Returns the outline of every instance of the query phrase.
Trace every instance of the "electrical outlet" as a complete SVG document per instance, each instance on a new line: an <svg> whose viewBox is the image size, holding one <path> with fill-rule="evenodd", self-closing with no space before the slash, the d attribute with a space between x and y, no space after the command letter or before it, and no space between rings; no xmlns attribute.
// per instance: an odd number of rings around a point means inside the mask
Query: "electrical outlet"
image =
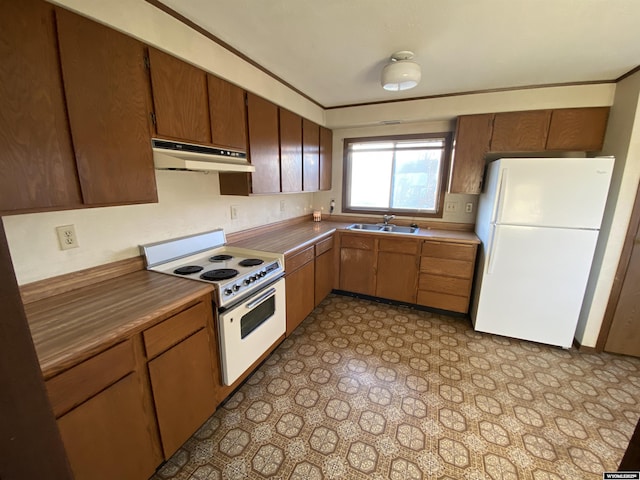
<svg viewBox="0 0 640 480"><path fill-rule="evenodd" d="M233 205L231 206L230 207L230 216L231 220L233 220L237 219L238 215L238 206L234 205Z"/></svg>
<svg viewBox="0 0 640 480"><path fill-rule="evenodd" d="M471 202L467 202L465 206L465 213L473 213L473 203Z"/></svg>
<svg viewBox="0 0 640 480"><path fill-rule="evenodd" d="M280 212L285 212L286 210L286 205L285 200L281 200L280 203Z"/></svg>
<svg viewBox="0 0 640 480"><path fill-rule="evenodd" d="M458 211L458 202L450 201L449 201L445 203L445 212L450 213L454 213Z"/></svg>
<svg viewBox="0 0 640 480"><path fill-rule="evenodd" d="M79 247L76 234L74 225L57 226L56 229L57 235L61 251L62 250L65 250Z"/></svg>

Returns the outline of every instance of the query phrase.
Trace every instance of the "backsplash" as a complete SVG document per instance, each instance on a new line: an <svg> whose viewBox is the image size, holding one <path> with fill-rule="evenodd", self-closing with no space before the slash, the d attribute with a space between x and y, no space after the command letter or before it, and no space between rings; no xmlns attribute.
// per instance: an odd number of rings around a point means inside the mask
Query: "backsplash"
<svg viewBox="0 0 640 480"><path fill-rule="evenodd" d="M220 228L229 233L300 216L312 212L313 193L247 197L225 196L219 194L218 173L156 171L159 202L155 204L121 206L18 215L2 217L18 282L23 284L139 255L138 245ZM59 247L55 226L74 224L79 247L62 251ZM232 206L236 208L237 218L231 219Z"/></svg>

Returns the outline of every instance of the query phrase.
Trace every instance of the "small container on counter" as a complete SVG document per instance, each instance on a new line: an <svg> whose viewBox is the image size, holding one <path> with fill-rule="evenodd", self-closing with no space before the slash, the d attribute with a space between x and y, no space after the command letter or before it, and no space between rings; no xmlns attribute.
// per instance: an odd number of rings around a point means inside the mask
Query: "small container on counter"
<svg viewBox="0 0 640 480"><path fill-rule="evenodd" d="M321 211L319 210L314 210L313 213L313 221L316 222L320 222L322 218Z"/></svg>

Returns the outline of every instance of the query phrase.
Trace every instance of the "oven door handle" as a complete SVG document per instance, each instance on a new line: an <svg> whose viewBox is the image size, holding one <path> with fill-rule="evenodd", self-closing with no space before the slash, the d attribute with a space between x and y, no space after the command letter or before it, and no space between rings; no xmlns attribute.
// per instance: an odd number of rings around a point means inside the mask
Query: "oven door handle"
<svg viewBox="0 0 640 480"><path fill-rule="evenodd" d="M247 309L251 309L253 308L275 294L276 293L276 289L277 288L273 287L268 290L255 299L248 303L246 306Z"/></svg>

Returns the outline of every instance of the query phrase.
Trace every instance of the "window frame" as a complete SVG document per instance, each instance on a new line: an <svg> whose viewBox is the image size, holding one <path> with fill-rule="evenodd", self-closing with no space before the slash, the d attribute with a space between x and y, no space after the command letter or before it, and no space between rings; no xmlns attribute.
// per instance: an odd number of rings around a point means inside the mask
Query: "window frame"
<svg viewBox="0 0 640 480"><path fill-rule="evenodd" d="M445 194L448 188L449 172L450 160L452 148L452 132L433 133L392 135L369 137L363 137L345 138L343 141L343 167L342 198L342 213L365 214L394 214L400 216L436 218L442 218L444 211L444 202ZM431 138L440 138L444 139L444 145L441 163L440 177L438 181L439 189L437 200L437 207L434 213L416 210L391 208L387 209L376 209L356 207L352 207L348 205L348 200L350 195L351 163L349 156L349 146L354 143L386 141L426 140Z"/></svg>

